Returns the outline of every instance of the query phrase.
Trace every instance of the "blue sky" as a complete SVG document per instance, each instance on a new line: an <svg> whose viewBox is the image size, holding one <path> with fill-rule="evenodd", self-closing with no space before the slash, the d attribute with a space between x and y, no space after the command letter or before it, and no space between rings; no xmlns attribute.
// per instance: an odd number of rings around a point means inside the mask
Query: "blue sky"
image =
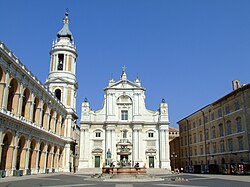
<svg viewBox="0 0 250 187"><path fill-rule="evenodd" d="M148 109L157 110L161 100L164 97L169 106L170 123L172 127L177 127L176 122L197 110L227 94L232 90L231 81L238 78L243 85L249 83L250 75L250 1L246 0L171 0L77 0L73 1L67 0L45 0L41 1L25 0L0 0L1 14L0 40L4 42L43 83L48 75L51 44L56 38L56 34L62 28L65 9L69 8L70 28L74 37L78 52L77 67L77 76L79 84L77 99L77 112L80 118L81 104L86 96L94 110L101 108L103 101L103 91L112 75L115 80L119 79L123 67L125 64L128 78L133 81L138 73L143 85L146 89L146 104Z"/></svg>

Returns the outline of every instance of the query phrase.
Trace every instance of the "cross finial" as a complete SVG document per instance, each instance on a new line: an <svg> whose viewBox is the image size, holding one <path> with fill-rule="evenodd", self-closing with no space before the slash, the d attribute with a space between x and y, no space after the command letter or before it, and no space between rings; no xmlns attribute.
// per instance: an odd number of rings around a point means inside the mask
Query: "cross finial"
<svg viewBox="0 0 250 187"><path fill-rule="evenodd" d="M65 15L68 16L69 12L68 14L69 10L67 7L66 10Z"/></svg>
<svg viewBox="0 0 250 187"><path fill-rule="evenodd" d="M121 78L122 80L126 80L127 78L125 70L126 70L126 66L124 66L123 65L122 70L123 68Z"/></svg>
<svg viewBox="0 0 250 187"><path fill-rule="evenodd" d="M126 66L124 66L122 67L123 71L124 73L126 69Z"/></svg>

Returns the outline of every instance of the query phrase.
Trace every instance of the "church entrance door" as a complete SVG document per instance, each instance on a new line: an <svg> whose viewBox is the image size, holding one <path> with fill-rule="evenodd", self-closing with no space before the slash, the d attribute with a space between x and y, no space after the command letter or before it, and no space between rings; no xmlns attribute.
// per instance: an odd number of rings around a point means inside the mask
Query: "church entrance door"
<svg viewBox="0 0 250 187"><path fill-rule="evenodd" d="M120 161L122 166L128 166L128 155L121 155L120 157Z"/></svg>
<svg viewBox="0 0 250 187"><path fill-rule="evenodd" d="M100 168L100 156L95 156L95 168Z"/></svg>
<svg viewBox="0 0 250 187"><path fill-rule="evenodd" d="M150 168L154 168L154 157L151 157L150 155L149 160L149 166Z"/></svg>

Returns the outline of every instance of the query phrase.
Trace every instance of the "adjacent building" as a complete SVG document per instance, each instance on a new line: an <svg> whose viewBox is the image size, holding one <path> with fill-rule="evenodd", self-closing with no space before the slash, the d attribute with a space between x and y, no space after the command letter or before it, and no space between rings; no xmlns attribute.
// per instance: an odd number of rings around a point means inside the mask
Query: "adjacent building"
<svg viewBox="0 0 250 187"><path fill-rule="evenodd" d="M165 168L170 170L169 149L169 129L168 106L164 99L160 104L159 110L154 111L146 109L145 102L145 88L141 87L141 83L138 78L133 82L127 79L127 76L124 68L121 75L120 80L116 81L112 79L109 81L108 85L104 90L105 93L103 107L99 110L93 111L87 99L86 98L82 104L82 110L80 126L81 131L79 169L88 168L99 168L111 164L119 167L126 166L133 166L138 162L140 167L153 168Z"/></svg>
<svg viewBox="0 0 250 187"><path fill-rule="evenodd" d="M170 160L171 170L174 171L176 169L180 170L181 166L180 165L180 148L179 133L179 129L175 128L171 128L170 126L169 131L169 138L170 154Z"/></svg>
<svg viewBox="0 0 250 187"><path fill-rule="evenodd" d="M178 122L180 131L180 152L181 166L188 172L203 173L207 172L212 173L249 173L250 149L250 134L249 136L250 128L250 84L245 85L241 85L239 80L235 80L233 83L233 91L212 103L196 111Z"/></svg>
<svg viewBox="0 0 250 187"><path fill-rule="evenodd" d="M75 151L76 143L76 121L77 117L76 110L76 92L77 88L76 71L76 62L77 54L72 34L69 29L69 23L68 12L65 15L63 28L57 33L57 39L54 43L50 52L51 58L49 75L44 86L35 76L7 47L4 43L0 42L0 144L0 176L23 175L64 171L73 171L76 155Z"/></svg>

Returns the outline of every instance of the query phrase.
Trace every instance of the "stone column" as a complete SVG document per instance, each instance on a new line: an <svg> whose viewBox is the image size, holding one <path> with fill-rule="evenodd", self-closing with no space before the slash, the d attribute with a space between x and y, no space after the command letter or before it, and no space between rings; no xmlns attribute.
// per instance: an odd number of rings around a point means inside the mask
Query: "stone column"
<svg viewBox="0 0 250 187"><path fill-rule="evenodd" d="M0 127L0 162L2 159L2 154L3 140L2 136L3 132L3 129L4 128Z"/></svg>
<svg viewBox="0 0 250 187"><path fill-rule="evenodd" d="M45 113L46 117L44 121L44 124L46 119L46 125L45 129L49 131L50 129L49 125L52 125L50 124L49 124L51 116L50 113L47 112Z"/></svg>
<svg viewBox="0 0 250 187"><path fill-rule="evenodd" d="M171 170L170 161L170 154L169 139L169 129L168 127L165 131L165 135L166 141L165 140L166 144L165 143L166 147L165 149L166 149L165 155L166 153L166 168L170 170Z"/></svg>
<svg viewBox="0 0 250 187"><path fill-rule="evenodd" d="M44 148L44 150L42 154L44 154L44 164L43 162L44 169L43 167L44 171L44 173L47 168L47 156L48 152L47 151L48 145L46 144Z"/></svg>
<svg viewBox="0 0 250 187"><path fill-rule="evenodd" d="M37 109L40 110L39 117L38 126L42 127L43 126L42 121L43 115L42 117L43 111L43 101L40 101L40 104Z"/></svg>
<svg viewBox="0 0 250 187"><path fill-rule="evenodd" d="M137 162L138 160L138 130L134 128L133 131L133 162Z"/></svg>
<svg viewBox="0 0 250 187"><path fill-rule="evenodd" d="M60 136L61 136L61 132L62 122L62 116L60 114L58 126L58 130L57 134Z"/></svg>
<svg viewBox="0 0 250 187"><path fill-rule="evenodd" d="M23 99L23 96L24 98L22 91L23 93L23 84L21 84L20 87L19 92L18 105L16 106L18 106L16 115L19 116L23 115L22 114ZM13 101L14 103L14 98ZM14 97L16 97L15 95Z"/></svg>
<svg viewBox="0 0 250 187"><path fill-rule="evenodd" d="M115 129L112 129L111 131L112 145L111 149L112 157L111 156L112 160L113 160L117 161L115 160L116 158L116 146L115 133Z"/></svg>
<svg viewBox="0 0 250 187"><path fill-rule="evenodd" d="M60 171L59 170L59 148L56 154L56 165L55 163L56 172Z"/></svg>
<svg viewBox="0 0 250 187"><path fill-rule="evenodd" d="M33 123L35 123L35 119L33 122L33 118L34 112L33 113L34 108L34 103L35 105L34 100L34 95L35 94L31 93L30 109L29 114L29 121Z"/></svg>
<svg viewBox="0 0 250 187"><path fill-rule="evenodd" d="M140 158L140 140L141 136L140 138L141 134L140 136L141 132L140 131L142 130L142 126L140 125L134 125L133 130L133 162L135 162L132 164L136 164L135 163L136 162L142 161L142 158Z"/></svg>
<svg viewBox="0 0 250 187"><path fill-rule="evenodd" d="M166 125L161 125L159 126L160 134L160 151L159 149L160 155L160 167L162 168L171 169L170 165L169 154L169 141L167 141L169 135L168 132L168 126ZM167 156L168 154L168 158Z"/></svg>
<svg viewBox="0 0 250 187"><path fill-rule="evenodd" d="M111 140L112 142L111 137L111 131L108 127L106 130L106 139L105 137L106 143L106 148L105 152L106 154L109 148L111 151Z"/></svg>
<svg viewBox="0 0 250 187"><path fill-rule="evenodd" d="M35 173L39 173L40 171L39 172L40 168L39 164L39 160L40 148L39 150L40 146L40 143L38 142L36 147L38 148L34 151L36 151L36 160Z"/></svg>
<svg viewBox="0 0 250 187"><path fill-rule="evenodd" d="M86 168L90 167L89 166L88 161L88 154L90 150L89 149L89 125L81 125L81 129L80 142L80 152L79 165L79 169Z"/></svg>
<svg viewBox="0 0 250 187"><path fill-rule="evenodd" d="M63 171L65 172L69 172L70 170L70 168L72 165L70 157L70 144L66 144L64 150L64 158L63 156L64 160L64 166Z"/></svg>
<svg viewBox="0 0 250 187"><path fill-rule="evenodd" d="M54 145L51 149L50 153L49 153L51 158L50 161L50 167L51 165L50 170L51 172L53 168L54 154Z"/></svg>
<svg viewBox="0 0 250 187"><path fill-rule="evenodd" d="M30 136L29 139L27 141L26 153L25 160L25 171L24 171L27 175L27 170L29 169L29 165L30 151Z"/></svg>
<svg viewBox="0 0 250 187"><path fill-rule="evenodd" d="M18 144L18 138L19 134L17 132L14 139L13 149L13 153L12 157L13 155L12 160L12 171L15 170L16 170L16 166L17 152L18 147L17 142Z"/></svg>

